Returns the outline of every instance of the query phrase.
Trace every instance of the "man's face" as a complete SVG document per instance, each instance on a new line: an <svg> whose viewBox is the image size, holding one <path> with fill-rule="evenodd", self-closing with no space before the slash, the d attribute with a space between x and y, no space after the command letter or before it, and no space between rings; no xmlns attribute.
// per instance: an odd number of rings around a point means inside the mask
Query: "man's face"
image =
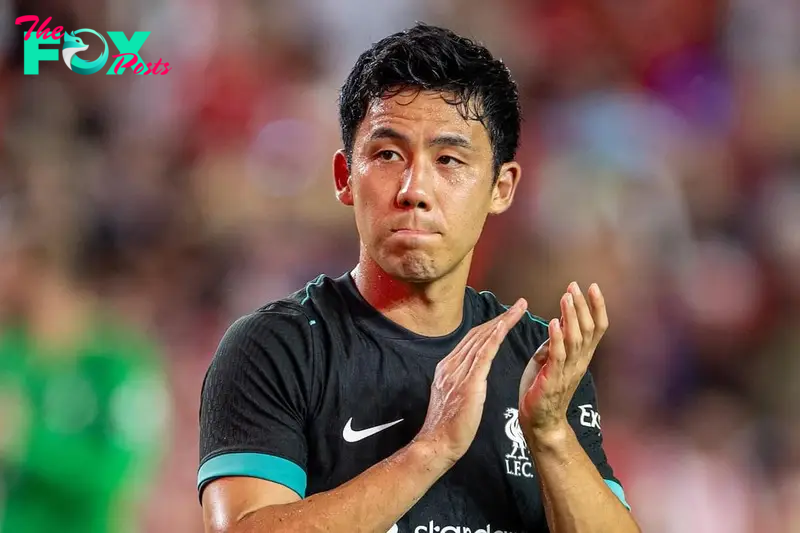
<svg viewBox="0 0 800 533"><path fill-rule="evenodd" d="M487 131L479 121L463 120L457 108L444 101L440 93L408 91L389 99L376 99L370 106L356 134L349 171L343 152L338 152L333 162L338 197L344 204L354 206L357 227L365 251L384 271L395 277L414 282L433 281L451 272L468 258L479 237L488 214L503 212L510 206L520 173L517 163L503 164L497 182L493 185L493 153Z"/></svg>

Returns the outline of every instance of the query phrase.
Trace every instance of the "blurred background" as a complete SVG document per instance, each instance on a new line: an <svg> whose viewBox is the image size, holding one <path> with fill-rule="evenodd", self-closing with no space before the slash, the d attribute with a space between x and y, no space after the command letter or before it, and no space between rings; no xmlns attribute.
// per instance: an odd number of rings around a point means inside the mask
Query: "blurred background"
<svg viewBox="0 0 800 533"><path fill-rule="evenodd" d="M525 172L512 212L490 220L478 249L471 285L509 301L524 295L535 315L556 316L559 297L570 281L599 282L606 296L612 324L593 363L608 454L646 533L800 533L800 178L800 5L794 0L539 0L296 0L292 2L227 0L0 0L0 531L4 532L202 532L196 490L198 404L202 378L222 333L236 317L299 288L321 272L337 277L353 266L359 248L351 212L334 200L330 157L340 145L336 101L338 89L357 55L371 43L418 20L441 24L482 41L510 66L521 87L525 122L519 158ZM167 60L173 69L165 76L79 76L59 61L42 61L39 75L23 75L21 15L52 16L50 27L152 32L140 52L145 61Z"/></svg>

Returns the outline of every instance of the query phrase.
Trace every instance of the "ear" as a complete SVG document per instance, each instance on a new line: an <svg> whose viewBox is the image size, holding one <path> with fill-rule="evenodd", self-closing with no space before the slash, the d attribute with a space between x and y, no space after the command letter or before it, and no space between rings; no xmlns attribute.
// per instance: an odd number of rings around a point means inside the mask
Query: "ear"
<svg viewBox="0 0 800 533"><path fill-rule="evenodd" d="M512 162L502 165L497 179L492 191L492 196L489 214L494 215L500 214L506 211L512 204L517 187L521 174L521 168L519 164L515 162Z"/></svg>
<svg viewBox="0 0 800 533"><path fill-rule="evenodd" d="M350 170L349 170L346 156L343 150L339 150L334 154L333 161L333 169L336 191L336 198L344 205L353 206L353 195L350 186Z"/></svg>

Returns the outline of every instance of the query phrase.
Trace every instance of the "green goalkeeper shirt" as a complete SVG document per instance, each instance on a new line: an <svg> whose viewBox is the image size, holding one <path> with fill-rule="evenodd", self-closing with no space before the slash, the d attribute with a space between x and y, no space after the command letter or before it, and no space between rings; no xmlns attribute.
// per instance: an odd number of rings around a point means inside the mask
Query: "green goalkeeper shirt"
<svg viewBox="0 0 800 533"><path fill-rule="evenodd" d="M164 374L154 346L138 333L109 319L98 318L72 348L43 348L22 328L0 329L0 533L115 533L133 531L132 506L150 480L164 442L168 404Z"/></svg>

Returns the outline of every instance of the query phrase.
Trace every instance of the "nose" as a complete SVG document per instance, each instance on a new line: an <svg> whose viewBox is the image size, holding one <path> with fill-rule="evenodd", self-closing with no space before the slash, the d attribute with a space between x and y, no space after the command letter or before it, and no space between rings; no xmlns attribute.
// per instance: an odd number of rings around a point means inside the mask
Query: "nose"
<svg viewBox="0 0 800 533"><path fill-rule="evenodd" d="M407 169L403 176L401 184L396 199L397 206L402 209L419 209L427 211L431 209L431 205L432 195L430 189L433 180L431 179L430 170L426 169L424 165L415 164Z"/></svg>

